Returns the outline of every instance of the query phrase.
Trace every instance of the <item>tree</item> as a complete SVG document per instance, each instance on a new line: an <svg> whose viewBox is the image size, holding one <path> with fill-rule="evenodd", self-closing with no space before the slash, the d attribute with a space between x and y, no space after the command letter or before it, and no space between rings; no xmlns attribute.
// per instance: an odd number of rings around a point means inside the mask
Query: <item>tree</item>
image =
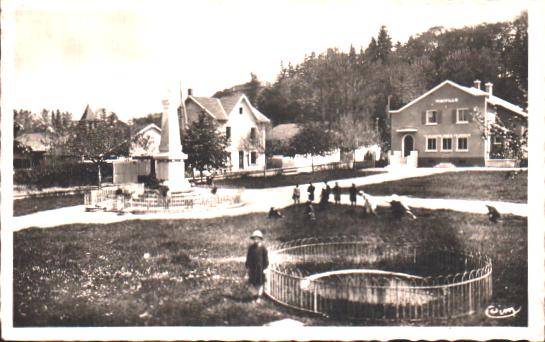
<svg viewBox="0 0 545 342"><path fill-rule="evenodd" d="M129 152L130 142L130 133L127 125L117 120L114 115L103 120L99 120L90 122L82 121L72 129L64 146L67 152L73 156L77 156L90 161L97 167L98 173L98 185L100 188L102 181L102 177L101 168L106 158L113 156L127 156Z"/></svg>
<svg viewBox="0 0 545 342"><path fill-rule="evenodd" d="M336 145L344 152L352 152L355 159L355 151L358 147L371 145L374 144L380 144L381 139L379 132L366 121L354 119L355 118L352 116L347 115L340 118L335 127L335 137Z"/></svg>
<svg viewBox="0 0 545 342"><path fill-rule="evenodd" d="M500 115L496 115L494 122L485 121L483 113L476 108L469 114L474 117L481 130L481 137L486 143L494 139L499 142L499 145L494 145L490 146L490 157L493 159L514 159L521 163L525 161L527 157L528 137L528 121L527 117L509 115L506 120L501 120Z"/></svg>
<svg viewBox="0 0 545 342"><path fill-rule="evenodd" d="M376 44L376 55L377 59L382 61L382 63L387 63L391 52L393 47L391 38L388 33L386 28L383 24L380 29L377 39Z"/></svg>
<svg viewBox="0 0 545 342"><path fill-rule="evenodd" d="M24 118L21 117L27 117L30 112L22 110L18 112L19 111L14 110L14 114L13 139L14 137L13 146L13 154L25 154L30 152L30 149L15 139L24 129Z"/></svg>
<svg viewBox="0 0 545 342"><path fill-rule="evenodd" d="M202 181L203 171L211 169L222 168L226 166L229 154L226 150L229 144L226 135L219 132L216 122L205 114L201 112L198 119L190 124L190 128L184 131L183 140L183 147L188 157L186 163L187 166L193 169L198 169Z"/></svg>
<svg viewBox="0 0 545 342"><path fill-rule="evenodd" d="M258 95L262 87L260 82L256 74L252 73L251 74L251 80L245 84L245 88L244 92L247 97L252 104L256 106L258 106L258 100L257 102Z"/></svg>
<svg viewBox="0 0 545 342"><path fill-rule="evenodd" d="M335 148L334 139L332 131L327 129L324 124L310 123L304 125L301 129L290 141L290 147L288 155L293 156L297 154L306 155L311 155L312 163L312 173L314 170L314 165L313 160L314 156L319 155L323 156Z"/></svg>

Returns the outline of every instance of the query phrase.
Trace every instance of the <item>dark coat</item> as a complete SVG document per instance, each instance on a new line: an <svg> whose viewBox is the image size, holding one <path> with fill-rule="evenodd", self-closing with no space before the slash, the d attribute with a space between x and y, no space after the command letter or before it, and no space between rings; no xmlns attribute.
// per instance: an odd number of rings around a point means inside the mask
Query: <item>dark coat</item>
<svg viewBox="0 0 545 342"><path fill-rule="evenodd" d="M261 243L255 243L249 246L245 265L248 271L249 279L249 283L255 286L260 286L264 284L265 280L265 276L262 272L269 266L268 252L265 246Z"/></svg>
<svg viewBox="0 0 545 342"><path fill-rule="evenodd" d="M337 184L333 189L334 199L336 200L340 200L341 194L341 189Z"/></svg>
<svg viewBox="0 0 545 342"><path fill-rule="evenodd" d="M350 201L352 202L356 202L357 198L357 188L353 187L350 187L349 189L349 193Z"/></svg>
<svg viewBox="0 0 545 342"><path fill-rule="evenodd" d="M307 190L308 194L308 199L312 201L314 200L314 195L315 187L312 185L310 185Z"/></svg>

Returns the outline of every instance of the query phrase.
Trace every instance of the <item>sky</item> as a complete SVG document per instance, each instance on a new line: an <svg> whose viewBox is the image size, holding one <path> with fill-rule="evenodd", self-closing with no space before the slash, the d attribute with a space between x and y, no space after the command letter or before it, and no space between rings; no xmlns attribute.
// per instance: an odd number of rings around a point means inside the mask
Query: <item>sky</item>
<svg viewBox="0 0 545 342"><path fill-rule="evenodd" d="M15 37L12 48L3 49L2 55L14 58L13 87L13 107L38 112L43 108L72 112L79 119L87 103L94 109L105 107L115 112L124 120L162 111L161 102L168 90L177 93L182 87L184 95L192 87L194 96L211 96L216 91L249 81L251 71L262 81L274 82L282 62L296 64L313 51L319 53L333 46L347 52L351 44L365 48L378 33L381 25L385 25L394 42L406 42L409 37L425 31L432 27L458 28L482 23L512 20L528 7L526 2L513 0L387 1L323 0L261 1L257 0L143 1L65 0L29 1L10 2L7 15L11 15Z"/></svg>

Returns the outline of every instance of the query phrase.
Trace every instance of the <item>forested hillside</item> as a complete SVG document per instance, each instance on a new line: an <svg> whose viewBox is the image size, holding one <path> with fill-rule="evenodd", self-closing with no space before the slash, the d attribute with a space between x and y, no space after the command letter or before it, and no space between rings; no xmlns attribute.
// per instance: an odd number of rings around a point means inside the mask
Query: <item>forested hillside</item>
<svg viewBox="0 0 545 342"><path fill-rule="evenodd" d="M332 48L318 54L311 51L300 64L282 66L275 83L261 91L257 99L257 107L272 119L273 123L321 121L331 124L346 116L375 125L377 121L384 139L388 134L387 105L390 97L390 108L397 109L425 91L447 79L463 85L471 85L475 79L494 83L494 94L515 104L526 107L527 103L528 52L527 13L522 13L513 22L504 22L447 30L441 27L434 27L423 33L413 36L405 43L393 43L385 26L381 27L377 36L372 38L366 49L356 50L352 45L348 53Z"/></svg>

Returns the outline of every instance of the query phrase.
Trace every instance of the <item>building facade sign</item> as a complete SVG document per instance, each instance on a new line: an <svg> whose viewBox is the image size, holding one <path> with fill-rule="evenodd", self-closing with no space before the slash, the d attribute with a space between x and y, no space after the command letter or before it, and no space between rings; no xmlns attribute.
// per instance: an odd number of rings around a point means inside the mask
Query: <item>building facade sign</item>
<svg viewBox="0 0 545 342"><path fill-rule="evenodd" d="M458 102L458 98L446 98L444 99L435 99L435 102L438 103L454 103Z"/></svg>

